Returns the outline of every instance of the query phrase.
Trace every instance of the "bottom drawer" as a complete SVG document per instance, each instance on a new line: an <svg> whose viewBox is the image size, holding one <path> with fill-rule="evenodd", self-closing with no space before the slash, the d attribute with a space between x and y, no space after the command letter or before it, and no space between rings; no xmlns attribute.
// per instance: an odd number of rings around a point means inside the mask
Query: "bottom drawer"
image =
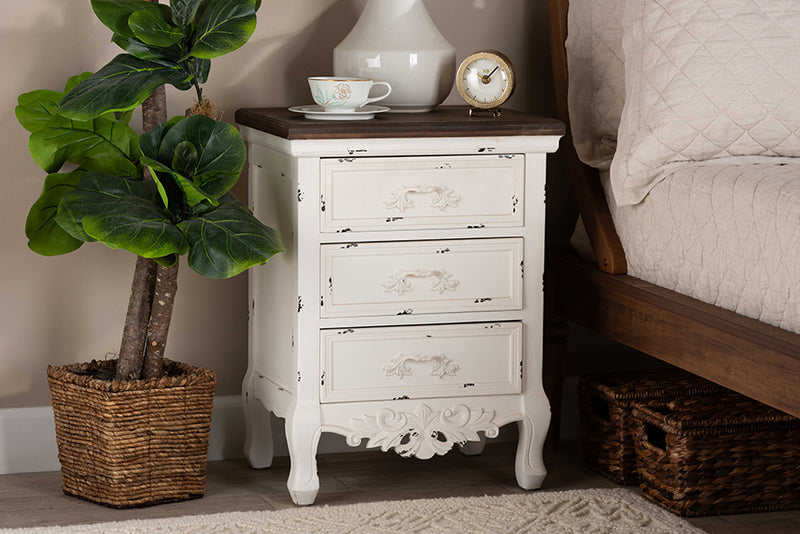
<svg viewBox="0 0 800 534"><path fill-rule="evenodd" d="M321 403L375 400L389 400L397 398L418 398L521 393L522 323L517 322L385 327L326 330L321 331L321 365L322 373L320 399Z"/></svg>

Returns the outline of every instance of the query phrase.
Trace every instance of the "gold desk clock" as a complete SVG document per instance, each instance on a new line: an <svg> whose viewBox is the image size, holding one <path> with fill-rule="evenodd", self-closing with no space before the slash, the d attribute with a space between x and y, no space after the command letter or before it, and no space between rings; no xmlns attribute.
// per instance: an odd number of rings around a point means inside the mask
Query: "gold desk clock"
<svg viewBox="0 0 800 534"><path fill-rule="evenodd" d="M507 56L497 51L486 50L474 53L465 58L458 69L456 80L456 85L460 95L470 107L470 117L480 112L488 112L497 117L501 115L500 106L507 101L513 92L516 82L516 77L513 65Z"/></svg>

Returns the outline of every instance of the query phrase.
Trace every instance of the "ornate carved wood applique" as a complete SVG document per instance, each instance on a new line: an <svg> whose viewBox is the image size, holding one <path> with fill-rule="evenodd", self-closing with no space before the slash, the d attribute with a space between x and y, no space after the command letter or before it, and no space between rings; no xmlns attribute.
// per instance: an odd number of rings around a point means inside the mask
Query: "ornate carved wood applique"
<svg viewBox="0 0 800 534"><path fill-rule="evenodd" d="M472 410L464 404L458 404L447 410L434 410L424 403L418 406L415 412L401 412L386 408L380 409L375 417L366 415L359 419L352 419L353 430L347 437L348 445L358 446L362 438L370 438L366 447L379 447L385 452L393 448L397 454L405 457L414 456L421 459L428 459L436 455L443 455L451 449L454 444L463 444L469 441L480 441L478 432L483 431L488 438L496 437L499 433L499 428L493 421L496 412L483 410Z"/></svg>

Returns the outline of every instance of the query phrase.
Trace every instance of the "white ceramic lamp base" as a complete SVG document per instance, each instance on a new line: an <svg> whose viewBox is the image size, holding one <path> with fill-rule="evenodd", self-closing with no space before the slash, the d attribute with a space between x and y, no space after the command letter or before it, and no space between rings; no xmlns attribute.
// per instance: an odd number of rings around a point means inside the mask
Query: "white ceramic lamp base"
<svg viewBox="0 0 800 534"><path fill-rule="evenodd" d="M357 23L345 39L333 51L333 68L335 76L359 76L390 83L392 87L392 94L380 103L390 107L392 112L427 112L443 102L449 94L454 82L456 67L455 49L445 40L430 18L422 0L369 0Z"/></svg>

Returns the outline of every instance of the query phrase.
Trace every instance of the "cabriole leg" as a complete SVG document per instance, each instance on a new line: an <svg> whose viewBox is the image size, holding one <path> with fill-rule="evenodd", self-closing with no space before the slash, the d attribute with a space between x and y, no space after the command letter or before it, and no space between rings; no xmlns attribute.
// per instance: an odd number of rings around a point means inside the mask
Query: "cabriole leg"
<svg viewBox="0 0 800 534"><path fill-rule="evenodd" d="M545 406L534 413L528 413L518 422L519 438L515 463L515 472L518 485L524 489L536 489L540 487L546 475L546 471L542 457L542 451L550 417L549 409Z"/></svg>
<svg viewBox="0 0 800 534"><path fill-rule="evenodd" d="M308 407L303 410L292 409L286 423L286 435L291 464L290 473L287 486L294 503L298 505L308 505L313 504L319 490L319 480L317 472L316 454L321 431L321 421L318 407Z"/></svg>

